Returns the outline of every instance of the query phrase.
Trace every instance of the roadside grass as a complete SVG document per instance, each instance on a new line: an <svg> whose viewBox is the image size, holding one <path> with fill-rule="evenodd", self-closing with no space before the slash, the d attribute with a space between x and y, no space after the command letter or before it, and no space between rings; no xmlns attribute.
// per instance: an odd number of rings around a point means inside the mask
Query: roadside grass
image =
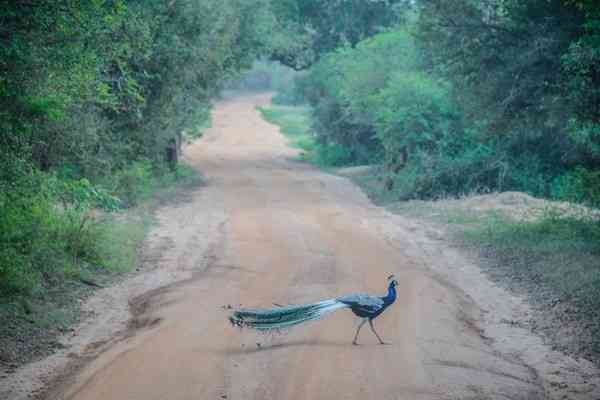
<svg viewBox="0 0 600 400"><path fill-rule="evenodd" d="M325 144L318 141L311 129L312 120L310 108L306 106L291 106L275 105L273 104L268 107L256 107L266 121L279 126L281 131L290 141L291 146L302 150L297 160L308 162L326 170L336 167L347 167L355 165L353 159L351 152L347 149L337 144Z"/></svg>
<svg viewBox="0 0 600 400"><path fill-rule="evenodd" d="M166 202L177 199L179 195L192 189L201 186L204 182L202 175L196 170L187 164L180 162L176 170L172 173L163 174L153 179L148 185L147 194L144 198L142 203L149 212L158 206Z"/></svg>
<svg viewBox="0 0 600 400"><path fill-rule="evenodd" d="M588 216L568 216L550 207L540 219L527 222L513 220L501 214L481 218L479 224L463 229L462 239L466 245L477 250L486 263L491 276L507 282L509 287L528 294L531 304L551 314L549 321L539 322L537 327L552 337L557 347L575 352L600 362L600 222ZM567 331L576 332L575 337L562 337Z"/></svg>
<svg viewBox="0 0 600 400"><path fill-rule="evenodd" d="M212 127L212 114L208 113L204 118L202 118L200 123L197 124L193 129L187 130L183 132L183 138L185 143L190 143L202 137L202 136L206 130Z"/></svg>
<svg viewBox="0 0 600 400"><path fill-rule="evenodd" d="M94 256L89 259L74 261L64 260L63 271L48 275L41 285L27 292L11 294L0 298L0 371L9 372L21 365L47 356L60 346L58 338L84 317L81 313L81 303L99 288L111 285L128 274L138 270L141 265L139 257L142 243L154 221L153 212L159 205L184 197L191 189L202 185L202 177L190 167L182 163L174 173L164 174L158 177L145 174L132 174L138 180L128 180L126 190L133 190L129 195L133 205L129 208L116 212L94 211L95 216L86 226L82 249ZM63 262L63 258L51 261L58 266Z"/></svg>
<svg viewBox="0 0 600 400"><path fill-rule="evenodd" d="M309 107L272 105L268 107L256 107L266 121L280 127L281 132L289 139L292 147L302 150L299 157L300 160L318 164L317 148L318 146L315 136L311 133L311 119Z"/></svg>
<svg viewBox="0 0 600 400"><path fill-rule="evenodd" d="M545 333L555 348L573 353L600 364L600 221L588 213L574 214L550 205L543 210L540 217L530 220L518 220L502 211L492 210L480 211L449 205L445 202L409 201L387 204L387 208L393 212L412 218L424 220L446 227L451 242L475 255L490 278L517 294L526 296L529 302L540 314L531 318L531 329ZM455 200L453 204L461 204Z"/></svg>

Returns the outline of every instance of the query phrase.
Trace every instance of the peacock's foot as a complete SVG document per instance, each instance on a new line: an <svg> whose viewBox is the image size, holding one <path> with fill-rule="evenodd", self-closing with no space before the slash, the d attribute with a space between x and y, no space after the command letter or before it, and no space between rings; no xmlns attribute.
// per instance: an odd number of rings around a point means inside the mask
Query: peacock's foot
<svg viewBox="0 0 600 400"><path fill-rule="evenodd" d="M360 344L356 341L353 341L352 344L357 346Z"/></svg>

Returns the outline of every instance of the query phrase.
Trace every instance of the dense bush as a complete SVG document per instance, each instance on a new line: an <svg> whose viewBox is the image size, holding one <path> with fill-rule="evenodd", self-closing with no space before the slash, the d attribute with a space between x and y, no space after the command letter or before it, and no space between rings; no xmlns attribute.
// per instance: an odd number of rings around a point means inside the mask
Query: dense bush
<svg viewBox="0 0 600 400"><path fill-rule="evenodd" d="M274 0L272 4L274 13L277 20L285 22L285 31L282 35L280 31L271 32L275 45L271 55L273 59L295 69L304 69L309 67L324 54L334 51L341 45L354 46L361 41L380 32L384 28L395 24L399 19L401 15L398 11L404 7L407 0L304 0Z"/></svg>
<svg viewBox="0 0 600 400"><path fill-rule="evenodd" d="M456 136L458 115L446 89L444 82L436 82L419 73L406 71L390 77L384 88L370 98L369 111L373 114L375 125L376 135L383 146L388 164L407 163L416 152L434 153L438 148ZM401 159L397 161L398 155L402 155Z"/></svg>
<svg viewBox="0 0 600 400"><path fill-rule="evenodd" d="M600 207L600 170L589 170L583 167L578 167L556 178L553 182L553 197L562 200L573 202L587 203L596 207Z"/></svg>
<svg viewBox="0 0 600 400"><path fill-rule="evenodd" d="M474 134L468 133L462 126L462 113L453 96L452 87L447 81L423 72L421 58L414 38L406 28L378 35L361 43L355 48L345 48L323 58L297 86L313 107L314 128L321 148L336 146L337 153L346 155L336 158L337 164L382 163L381 173L389 190L394 189L398 198L438 196L443 193L456 193L495 184L506 172L498 153L490 144L478 143Z"/></svg>
<svg viewBox="0 0 600 400"><path fill-rule="evenodd" d="M423 55L425 70L453 83L456 100L463 110L465 127L479 131L479 142L493 141L508 165L505 187L545 196L574 190L572 177L579 166L593 173L600 165L597 151L598 123L600 119L598 51L600 47L599 33L600 9L595 1L542 0L473 2L469 0L451 2L431 0L420 3L416 37ZM590 191L581 187L579 194L571 198L591 202Z"/></svg>
<svg viewBox="0 0 600 400"><path fill-rule="evenodd" d="M355 48L345 47L325 57L313 67L308 75L300 80L298 86L304 96L314 109L314 130L318 136L319 142L324 146L336 145L345 148L350 155L349 160L355 163L370 162L379 158L383 152L382 144L376 137L376 122L378 117L374 97L386 87L392 75L396 76L405 71L413 70L417 62L413 41L409 34L403 31L381 34L358 44Z"/></svg>
<svg viewBox="0 0 600 400"><path fill-rule="evenodd" d="M320 60L298 86L313 108L314 128L321 145L336 144L350 154L349 163L382 163L381 174L387 188L402 198L435 196L485 190L520 190L542 196L552 196L597 204L598 172L600 168L600 72L597 53L600 48L600 9L595 2L554 0L502 1L485 2L429 0L417 2L397 29L336 51Z"/></svg>
<svg viewBox="0 0 600 400"><path fill-rule="evenodd" d="M76 276L85 264L101 265L103 261L99 247L104 241L100 238L102 227L95 223L92 208L102 208L112 210L119 206L119 200L104 191L96 189L85 179L74 181L63 181L52 175L36 172L15 181L9 190L0 190L0 256L0 297L16 292L26 292L39 291L61 279Z"/></svg>
<svg viewBox="0 0 600 400"><path fill-rule="evenodd" d="M134 0L82 1L62 0L53 2L35 1L6 3L0 11L0 197L0 293L30 293L41 290L55 281L79 274L84 265L106 265L111 256L100 250L110 243L106 233L108 228L91 217L93 208L113 209L136 205L173 173L167 173L166 147L179 142L182 131L194 129L207 118L211 100L229 76L250 65L256 57L269 51L269 33L274 24L268 0L139 1Z"/></svg>

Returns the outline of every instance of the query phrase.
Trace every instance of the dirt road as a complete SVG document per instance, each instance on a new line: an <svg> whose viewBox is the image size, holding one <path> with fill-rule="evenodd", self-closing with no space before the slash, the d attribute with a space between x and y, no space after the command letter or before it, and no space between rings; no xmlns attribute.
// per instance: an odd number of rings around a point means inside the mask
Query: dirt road
<svg viewBox="0 0 600 400"><path fill-rule="evenodd" d="M136 316L124 335L45 397L78 400L323 399L533 399L567 395L571 398L597 398L596 376L588 370L585 375L575 361L551 352L533 335L502 320L526 317L527 307L486 281L473 266L467 265L454 252L436 241L435 232L390 214L372 205L364 195L346 179L324 173L292 160L296 150L290 149L276 127L262 121L254 106L268 103L269 96L256 95L222 101L215 110L213 126L200 141L186 149L186 158L207 177L208 184L199 195L160 210L154 250L161 255L156 267L172 272L187 271L189 279L136 297L131 303ZM342 310L324 320L302 326L283 335L261 335L251 331L240 331L229 326L227 306L269 306L273 303L303 303L357 292L384 293L388 274L395 273L400 284L398 301L375 322L381 335L393 344L382 347L368 329L361 331L360 346L350 345L357 323L350 311ZM220 213L224 218L205 252L207 238L201 235L202 213Z"/></svg>

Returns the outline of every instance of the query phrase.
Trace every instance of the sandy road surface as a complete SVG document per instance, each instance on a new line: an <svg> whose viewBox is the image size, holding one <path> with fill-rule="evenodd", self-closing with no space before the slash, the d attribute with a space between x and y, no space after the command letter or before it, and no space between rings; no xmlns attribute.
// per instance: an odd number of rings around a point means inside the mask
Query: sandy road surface
<svg viewBox="0 0 600 400"><path fill-rule="evenodd" d="M528 308L485 280L475 267L463 263L457 254L436 241L435 232L374 207L363 194L347 180L290 160L295 153L274 126L262 121L254 106L269 103L266 95L229 99L216 107L213 126L199 142L187 148L185 157L205 174L209 184L203 191L210 200L210 207L195 196L182 203L160 211L162 241L173 243L161 258L158 268L189 271L189 279L139 296L132 302L136 317L125 335L50 392L45 398L83 400L316 399L476 399L599 398L596 373L591 368L547 349L539 339L505 321L526 318ZM266 336L230 327L224 305L262 306L313 301L356 292L385 293L387 274L395 273L400 283L398 301L375 322L381 335L393 344L382 347L368 329L361 331L360 346L350 345L357 324L350 311L342 310L328 318L281 335ZM193 228L203 220L197 216L214 211L225 216L209 250L199 243L207 240Z"/></svg>

